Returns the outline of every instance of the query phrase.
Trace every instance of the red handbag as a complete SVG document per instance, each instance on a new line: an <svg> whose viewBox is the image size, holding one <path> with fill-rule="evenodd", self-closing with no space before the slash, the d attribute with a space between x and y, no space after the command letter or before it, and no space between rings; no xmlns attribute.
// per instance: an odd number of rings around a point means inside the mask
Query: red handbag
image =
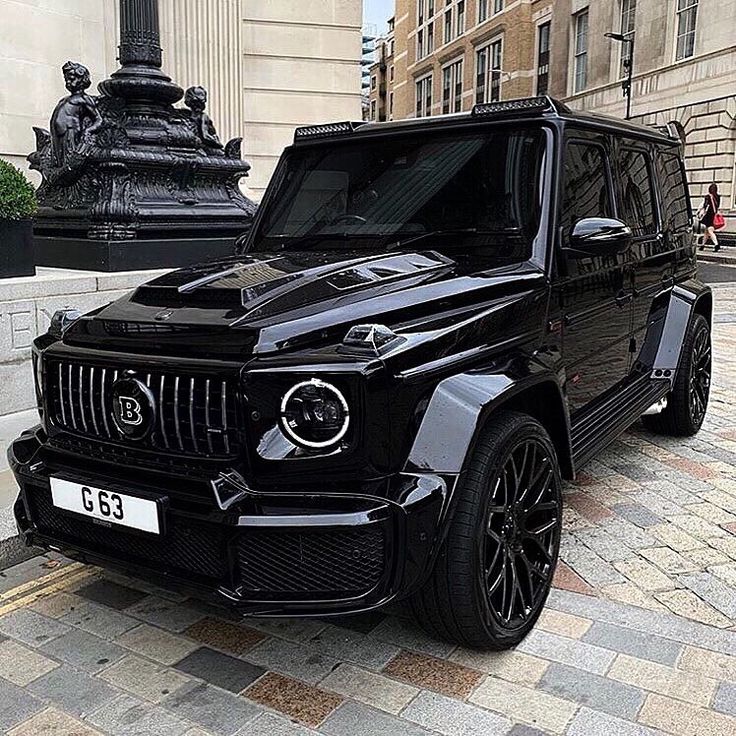
<svg viewBox="0 0 736 736"><path fill-rule="evenodd" d="M722 230L725 226L725 217L719 212L717 210L716 204L713 195L708 195L711 197L711 201L714 211L713 226L715 230Z"/></svg>

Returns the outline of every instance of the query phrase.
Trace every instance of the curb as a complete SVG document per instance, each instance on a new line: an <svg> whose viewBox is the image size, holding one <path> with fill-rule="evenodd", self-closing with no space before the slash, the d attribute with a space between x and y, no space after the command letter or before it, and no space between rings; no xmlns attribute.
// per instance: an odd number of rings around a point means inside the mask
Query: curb
<svg viewBox="0 0 736 736"><path fill-rule="evenodd" d="M43 554L43 549L36 547L27 547L22 541L19 535L0 540L0 571L4 570L27 560L33 557Z"/></svg>
<svg viewBox="0 0 736 736"><path fill-rule="evenodd" d="M697 258L699 262L717 263L718 264L736 266L736 255L720 254L713 253L699 252Z"/></svg>

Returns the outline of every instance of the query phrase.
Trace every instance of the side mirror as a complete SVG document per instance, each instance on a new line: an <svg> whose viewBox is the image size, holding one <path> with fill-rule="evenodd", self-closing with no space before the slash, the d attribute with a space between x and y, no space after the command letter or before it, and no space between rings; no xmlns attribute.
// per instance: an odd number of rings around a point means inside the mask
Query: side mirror
<svg viewBox="0 0 736 736"><path fill-rule="evenodd" d="M570 245L565 249L571 257L576 258L618 254L628 249L633 239L633 233L630 227L618 220L610 218L586 218L579 221L574 225L570 238Z"/></svg>

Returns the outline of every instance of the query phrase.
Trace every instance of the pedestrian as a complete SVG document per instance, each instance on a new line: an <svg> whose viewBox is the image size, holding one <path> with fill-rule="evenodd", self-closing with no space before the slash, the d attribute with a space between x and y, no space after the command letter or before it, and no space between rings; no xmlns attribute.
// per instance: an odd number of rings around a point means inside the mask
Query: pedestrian
<svg viewBox="0 0 736 736"><path fill-rule="evenodd" d="M721 198L718 192L718 187L716 183L712 183L709 188L708 193L705 197L703 204L698 212L698 216L700 223L704 226L705 232L700 250L704 250L706 244L709 240L713 242L714 246L714 252L719 252L720 246L716 233L717 228L723 227L723 219L719 212Z"/></svg>

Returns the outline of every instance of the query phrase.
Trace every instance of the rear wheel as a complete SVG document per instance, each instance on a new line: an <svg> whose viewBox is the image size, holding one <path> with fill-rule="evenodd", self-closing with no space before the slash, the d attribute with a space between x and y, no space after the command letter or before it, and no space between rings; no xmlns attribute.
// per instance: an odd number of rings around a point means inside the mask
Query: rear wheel
<svg viewBox="0 0 736 736"><path fill-rule="evenodd" d="M491 418L482 433L461 486L456 489L457 502L446 539L430 578L422 590L413 597L412 605L419 622L432 634L466 646L493 649L504 649L515 645L530 631L539 615L549 592L558 554L562 514L560 473L554 447L545 429L530 416L513 412L503 412Z"/></svg>
<svg viewBox="0 0 736 736"><path fill-rule="evenodd" d="M642 417L643 424L652 431L662 434L676 436L692 436L699 431L705 418L709 397L712 372L712 355L710 327L706 318L695 313L683 343L681 363L666 407L660 414Z"/></svg>

